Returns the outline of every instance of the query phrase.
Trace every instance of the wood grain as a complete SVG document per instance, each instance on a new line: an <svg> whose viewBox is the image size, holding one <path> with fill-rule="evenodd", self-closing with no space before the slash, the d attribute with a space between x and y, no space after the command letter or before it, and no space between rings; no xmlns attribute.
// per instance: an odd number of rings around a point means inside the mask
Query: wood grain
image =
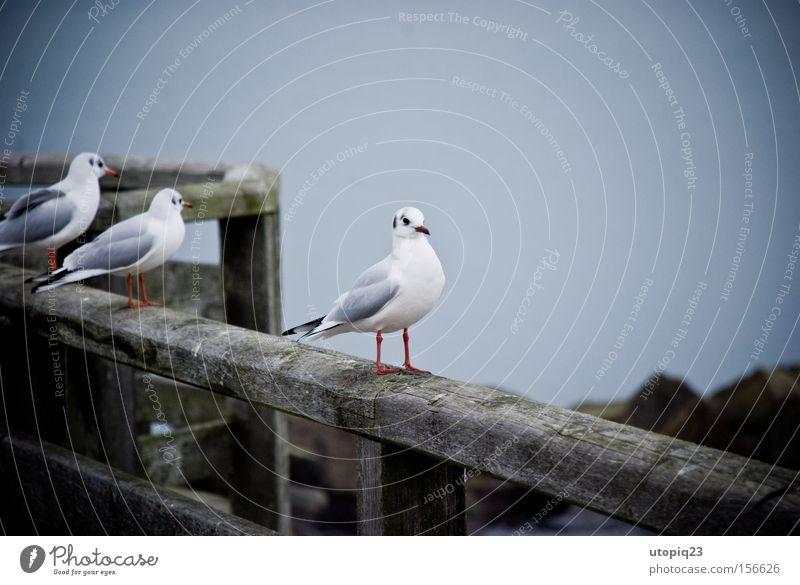
<svg viewBox="0 0 800 585"><path fill-rule="evenodd" d="M124 157L102 154L107 165L119 172L120 177L104 177L101 182L105 188L137 189L143 186L158 187L172 186L176 184L203 182L208 180L221 181L235 173L238 179L257 180L257 176L247 173L267 168L260 164L246 165L231 163L213 163L193 161L172 161L133 156ZM23 154L10 155L5 170L6 184L31 185L51 184L61 180L66 174L74 155Z"/></svg>
<svg viewBox="0 0 800 585"><path fill-rule="evenodd" d="M194 207L184 211L183 216L187 221L209 220L277 213L278 174L268 167L258 164L246 165L175 161L159 161L136 157L122 158L111 156L103 158L111 167L121 171L120 178L104 177L101 181L101 204L90 231L102 231L114 222L129 218L146 210L155 194L165 187L177 188ZM22 154L9 157L8 166L4 170L6 184L24 186L56 183L65 176L71 156L41 155L37 156Z"/></svg>
<svg viewBox="0 0 800 585"><path fill-rule="evenodd" d="M411 448L421 453L493 475L660 532L672 534L796 534L800 517L798 472L774 466L486 388L439 377L402 374L376 378L372 362L164 309L126 310L124 298L88 289L78 293L73 286L55 290L51 301L43 295L31 296L23 280L32 273L5 266L0 267L0 313L20 308L24 300L33 325L41 334L47 331L48 302L57 316L55 323L61 343L79 347L219 393L288 412L377 440Z"/></svg>
<svg viewBox="0 0 800 585"><path fill-rule="evenodd" d="M151 483L51 444L42 442L37 438L15 433L0 440L0 466L2 481L21 484L34 526L39 534L112 535L275 535L273 531L243 519L217 511L168 489L154 487Z"/></svg>
<svg viewBox="0 0 800 585"><path fill-rule="evenodd" d="M457 536L466 534L464 469L407 449L361 437L358 442L360 462L358 499L358 535L436 535Z"/></svg>
<svg viewBox="0 0 800 585"><path fill-rule="evenodd" d="M224 181L173 185L193 207L184 210L182 215L187 224L196 221L207 221L236 217L253 216L260 213L275 214L277 206L277 179L273 173L270 178L256 181L238 182ZM101 230L116 222L132 217L147 210L153 198L163 187L152 187L128 191L103 191L99 209L90 230ZM187 236L191 231L187 228Z"/></svg>
<svg viewBox="0 0 800 585"><path fill-rule="evenodd" d="M290 532L290 522L288 424L284 414L250 403L232 401L231 409L233 420L231 427L233 472L231 480L231 504L234 513L286 534ZM266 215L249 217L232 217L220 222L221 260L221 273L225 322L256 331L275 333L280 331L280 268L277 246L278 231L276 217Z"/></svg>
<svg viewBox="0 0 800 585"><path fill-rule="evenodd" d="M187 427L173 429L160 433L141 435L137 439L139 455L147 478L160 485L173 486L182 486L189 482L222 476L226 478L230 477L231 467L230 456L232 448L230 425L229 421L217 421L194 423Z"/></svg>

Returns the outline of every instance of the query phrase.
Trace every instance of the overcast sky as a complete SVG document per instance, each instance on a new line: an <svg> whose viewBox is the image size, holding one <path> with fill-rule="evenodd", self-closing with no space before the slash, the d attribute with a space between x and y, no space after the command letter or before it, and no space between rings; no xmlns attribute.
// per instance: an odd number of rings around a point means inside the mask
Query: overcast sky
<svg viewBox="0 0 800 585"><path fill-rule="evenodd" d="M362 270L389 253L392 213L409 204L422 208L448 280L441 302L411 333L414 364L449 377L500 386L538 400L566 405L628 396L656 369L687 379L696 390L714 389L756 368L799 360L800 340L794 334L800 312L800 271L789 258L800 234L799 91L793 64L800 61L800 8L790 2L460 2L123 2L102 11L92 2L6 2L0 12L0 54L8 56L1 71L0 108L3 132L10 131L20 95L27 101L10 148L13 152L74 153L87 150L170 159L259 162L280 170L284 322L288 327L322 314ZM375 339L351 333L331 340L333 348L372 359ZM401 362L402 342L396 335L384 343L386 361ZM205 242L209 261L216 260L216 232L210 229Z"/></svg>

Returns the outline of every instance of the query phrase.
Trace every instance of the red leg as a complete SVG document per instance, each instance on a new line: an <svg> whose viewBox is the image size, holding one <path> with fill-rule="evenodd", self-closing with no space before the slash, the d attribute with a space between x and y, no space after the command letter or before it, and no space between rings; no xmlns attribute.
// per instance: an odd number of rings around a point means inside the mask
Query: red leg
<svg viewBox="0 0 800 585"><path fill-rule="evenodd" d="M413 372L425 374L430 374L431 372L419 369L412 366L410 362L410 355L408 342L409 340L408 332L408 328L404 328L403 335L405 358L404 365L406 370Z"/></svg>
<svg viewBox="0 0 800 585"><path fill-rule="evenodd" d="M133 275L129 273L127 277L128 299L128 308L140 308L142 305L133 301Z"/></svg>
<svg viewBox="0 0 800 585"><path fill-rule="evenodd" d="M161 306L160 303L153 301L149 300L147 296L144 281L143 275L144 274L140 273L138 279L139 277L139 286L140 294L142 301L143 306Z"/></svg>
<svg viewBox="0 0 800 585"><path fill-rule="evenodd" d="M50 272L57 270L57 257L55 248L49 247L47 248L48 264L48 268Z"/></svg>
<svg viewBox="0 0 800 585"><path fill-rule="evenodd" d="M376 363L376 373L379 375L383 375L388 374L400 372L400 368L386 368L381 365L381 353L382 335L380 329L376 335L377 354Z"/></svg>

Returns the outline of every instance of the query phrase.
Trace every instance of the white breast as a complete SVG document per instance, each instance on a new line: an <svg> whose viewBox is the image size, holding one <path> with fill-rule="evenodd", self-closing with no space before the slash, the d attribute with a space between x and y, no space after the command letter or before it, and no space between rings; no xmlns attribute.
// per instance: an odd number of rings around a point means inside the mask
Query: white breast
<svg viewBox="0 0 800 585"><path fill-rule="evenodd" d="M56 184L53 188L60 188L69 194L66 203L72 206L72 219L61 231L53 235L47 242L47 246L57 248L73 240L89 229L99 208L100 196L99 184L96 177L92 176L82 183L77 185L70 181L66 180Z"/></svg>
<svg viewBox="0 0 800 585"><path fill-rule="evenodd" d="M440 261L427 239L417 238L411 240L393 254L391 272L398 285L398 291L394 299L372 317L355 324L359 330L374 331L381 330L388 333L409 327L418 321L430 311L441 296L445 282L445 278Z"/></svg>
<svg viewBox="0 0 800 585"><path fill-rule="evenodd" d="M181 245L185 235L185 225L179 213L170 213L169 218L165 221L150 221L147 229L156 236L156 244L153 250L143 258L138 267L138 272L145 272L161 265L173 255L177 252Z"/></svg>

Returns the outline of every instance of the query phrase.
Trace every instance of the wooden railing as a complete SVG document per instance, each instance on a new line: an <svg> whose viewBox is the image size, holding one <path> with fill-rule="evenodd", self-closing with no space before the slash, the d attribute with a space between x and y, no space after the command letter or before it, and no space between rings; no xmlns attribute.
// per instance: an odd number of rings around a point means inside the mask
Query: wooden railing
<svg viewBox="0 0 800 585"><path fill-rule="evenodd" d="M277 535L272 530L241 518L200 505L194 500L170 490L157 487L153 483L118 470L109 470L108 466L66 449L15 433L4 437L0 443L0 469L13 487L3 491L6 504L22 500L26 508L14 511L35 519L35 527L38 534L109 535L143 534L174 535ZM6 510L5 521L11 515Z"/></svg>
<svg viewBox="0 0 800 585"><path fill-rule="evenodd" d="M176 310L131 311L124 308L125 300L97 290L65 287L46 295L31 296L23 280L31 273L16 267L0 266L0 324L13 332L13 351L3 351L3 392L9 425L2 462L4 472L14 474L22 457L43 457L48 466L51 447L33 449L30 437L23 440L23 451L16 450L15 430L18 426L46 439L49 428L64 427L63 413L53 399L53 367L48 354L35 348L50 339L71 350L66 369L85 369L86 356L98 356L119 367L131 366L237 400L244 407L234 413L248 424L241 436L249 440L248 448L261 449L267 444L265 480L258 487L272 512L284 507L286 452L278 448L281 432L264 432L275 422L252 422L247 413L284 412L357 434L359 447L358 529L360 534L463 534L465 530L465 485L473 475L487 474L658 532L673 534L796 534L800 516L797 472L549 405L540 404L496 390L434 376L402 374L376 378L372 362L285 340L266 331L278 331L277 287L263 299L246 298L255 280L277 282L277 273L264 274L264 266L277 271L275 203L269 208L271 233L253 256L236 261L224 254L223 271L236 271L236 285L224 282L226 310L231 307L230 295L240 295L227 323ZM238 235L238 251L252 246L252 232ZM230 317L242 322L255 313L255 325L236 326ZM27 411L38 413L33 425L23 420ZM29 396L33 405L20 405L19 395ZM104 390L116 391L113 379ZM252 533L250 525L235 530ZM67 394L82 391L70 385ZM77 367L71 360L77 350Z"/></svg>
<svg viewBox="0 0 800 585"><path fill-rule="evenodd" d="M212 266L202 256L195 265L184 264L181 271L173 264L147 277L152 291L164 288L169 304L198 314L211 313L223 321L261 331L278 332L280 324L280 270L277 243L277 174L265 166L152 161L145 159L106 156L108 165L122 172L120 178L103 178L101 205L89 236L120 220L145 211L153 195L164 186L177 187L195 207L184 211L188 241L200 234L199 222L219 225L221 266ZM4 342L0 365L3 377L4 423L9 438L22 431L108 463L113 469L143 475L149 470L159 479L166 479L165 453L158 453L135 409L147 387L141 375L117 362L93 358L81 348L68 348L51 333L42 341L28 335L26 313L9 309L0 320ZM224 406L224 435L229 448L223 463L232 468L229 477L233 513L282 532L289 530L288 455L285 418L272 410L261 410L232 401ZM32 186L57 182L66 172L70 157L22 155L4 159L2 171L4 185ZM193 426L173 429L177 442L187 443L186 434L191 435L196 446L205 445L212 452L220 441ZM7 254L2 260L43 270L41 254ZM116 291L124 290L122 279L95 279L94 286ZM58 315L63 306L52 307L51 318ZM207 284L202 278L221 275ZM216 533L216 526L208 525L208 533ZM167 392L162 387L159 398L163 401ZM21 279L13 287L22 292ZM104 306L109 310L109 299L105 297Z"/></svg>

